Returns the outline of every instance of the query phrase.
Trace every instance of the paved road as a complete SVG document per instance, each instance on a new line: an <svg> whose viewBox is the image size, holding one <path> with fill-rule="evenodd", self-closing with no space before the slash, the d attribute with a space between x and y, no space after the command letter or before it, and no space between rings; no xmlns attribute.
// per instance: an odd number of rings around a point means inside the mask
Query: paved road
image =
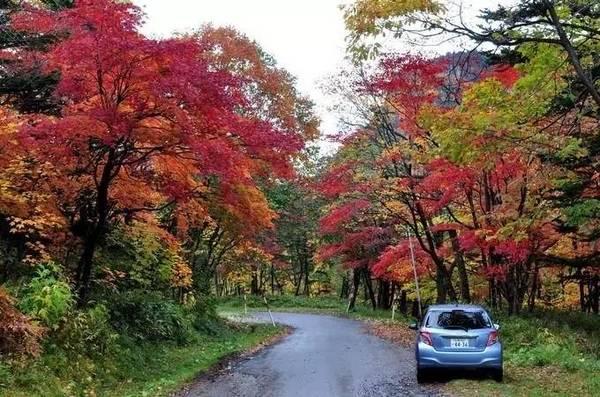
<svg viewBox="0 0 600 397"><path fill-rule="evenodd" d="M364 332L363 325L358 321L322 315L274 313L275 321L294 327L294 332L279 343L250 358L236 364L225 372L204 380L193 386L186 396L234 397L283 397L300 396L304 397L367 396L433 396L440 395L431 387L417 386L414 373L414 359L412 351L395 346ZM265 314L258 314L260 321L265 319Z"/></svg>

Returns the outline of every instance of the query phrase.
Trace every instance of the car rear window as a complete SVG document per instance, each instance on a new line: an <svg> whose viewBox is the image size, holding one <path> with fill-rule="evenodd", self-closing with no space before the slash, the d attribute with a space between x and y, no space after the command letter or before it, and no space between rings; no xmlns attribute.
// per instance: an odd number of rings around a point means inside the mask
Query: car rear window
<svg viewBox="0 0 600 397"><path fill-rule="evenodd" d="M426 322L426 327L432 328L455 329L471 329L492 328L492 323L487 314L483 311L447 310L449 311L433 311L429 313Z"/></svg>

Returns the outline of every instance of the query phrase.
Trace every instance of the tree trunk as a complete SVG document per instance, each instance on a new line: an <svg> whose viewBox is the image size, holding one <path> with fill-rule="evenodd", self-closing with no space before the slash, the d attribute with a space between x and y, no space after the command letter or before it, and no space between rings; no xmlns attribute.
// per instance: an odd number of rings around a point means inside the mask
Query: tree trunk
<svg viewBox="0 0 600 397"><path fill-rule="evenodd" d="M295 296L299 296L300 294L300 290L302 282L304 278L304 267L302 262L298 255L297 259L298 267L300 271L296 280L295 291ZM296 250L297 252L298 254L298 250Z"/></svg>
<svg viewBox="0 0 600 397"><path fill-rule="evenodd" d="M580 308L582 312L586 312L585 293L585 289L583 277L580 270L577 270L576 275L577 277L578 275L579 283L579 294Z"/></svg>
<svg viewBox="0 0 600 397"><path fill-rule="evenodd" d="M496 309L498 309L497 294L496 288L496 284L494 279L490 279L488 282L489 303L491 308Z"/></svg>
<svg viewBox="0 0 600 397"><path fill-rule="evenodd" d="M217 297L220 296L220 288L219 284L218 271L217 273L215 270L213 279L214 277L215 294Z"/></svg>
<svg viewBox="0 0 600 397"><path fill-rule="evenodd" d="M416 318L420 319L420 314L419 316L420 311L419 308L419 304L417 300L416 299L412 301L412 306L411 313L414 318Z"/></svg>
<svg viewBox="0 0 600 397"><path fill-rule="evenodd" d="M373 288L372 283L370 272L368 269L364 269L363 274L365 281L366 288L368 293L368 297L371 302L373 310L377 309L377 304Z"/></svg>
<svg viewBox="0 0 600 397"><path fill-rule="evenodd" d="M253 269L252 271L251 288L251 294L254 295L259 295L259 286L258 273L257 269Z"/></svg>
<svg viewBox="0 0 600 397"><path fill-rule="evenodd" d="M405 314L405 316L408 312L407 297L407 292L406 290L402 290L401 292L400 303L400 309L401 313Z"/></svg>
<svg viewBox="0 0 600 397"><path fill-rule="evenodd" d="M360 285L360 279L361 273L360 275L361 270L359 269L355 269L351 272L353 272L353 282L351 287L347 309L348 312L354 310L355 306L356 298L358 294L358 290Z"/></svg>
<svg viewBox="0 0 600 397"><path fill-rule="evenodd" d="M273 264L271 264L270 278L271 290L271 295L274 295L275 293L275 272Z"/></svg>
<svg viewBox="0 0 600 397"><path fill-rule="evenodd" d="M456 301L457 299L456 293L451 283L451 275L444 266L442 262L436 266L436 279L435 277L436 285L436 303L441 304L446 303L449 296L452 301Z"/></svg>
<svg viewBox="0 0 600 397"><path fill-rule="evenodd" d="M584 69L579 58L579 56L561 22L553 2L549 0L544 0L549 12L552 23L560 40L561 44L567 53L570 61L583 85L585 86L588 92L597 105L600 106L600 93L592 80L588 74Z"/></svg>
<svg viewBox="0 0 600 397"><path fill-rule="evenodd" d="M84 306L87 302L89 295L92 275L93 261L98 242L105 232L107 225L109 213L109 190L111 182L118 169L114 169L115 153L112 149L108 156L107 162L104 167L101 178L98 184L96 201L95 206L95 212L96 218L91 230L84 236L84 248L78 265L77 276L78 306Z"/></svg>
<svg viewBox="0 0 600 397"><path fill-rule="evenodd" d="M96 227L93 233L87 237L84 243L84 248L78 267L77 287L78 295L78 305L81 307L86 304L89 296L93 263L93 259L99 235L99 233Z"/></svg>
<svg viewBox="0 0 600 397"><path fill-rule="evenodd" d="M349 296L349 285L348 278L345 274L342 278L342 282L341 286L340 297L342 299L347 299Z"/></svg>
<svg viewBox="0 0 600 397"><path fill-rule="evenodd" d="M464 259L464 256L459 244L456 230L451 230L449 234L451 241L452 248L454 252L454 263L458 271L460 287L461 300L466 303L471 303L469 281Z"/></svg>
<svg viewBox="0 0 600 397"><path fill-rule="evenodd" d="M539 290L539 270L537 266L535 264L535 268L531 283L531 288L529 293L528 302L528 311L532 313L535 307L535 302L538 290Z"/></svg>
<svg viewBox="0 0 600 397"><path fill-rule="evenodd" d="M304 260L305 266L304 277L304 295L307 297L311 296L310 295L310 289L309 272L309 268L310 264L307 256L305 254Z"/></svg>
<svg viewBox="0 0 600 397"><path fill-rule="evenodd" d="M389 309L391 305L390 292L390 282L382 280L378 280L377 297L377 307L384 309ZM393 297L393 291L392 294Z"/></svg>
<svg viewBox="0 0 600 397"><path fill-rule="evenodd" d="M600 276L596 275L591 279L591 281L589 293L590 297L589 297L592 310L593 313L597 315L600 311Z"/></svg>

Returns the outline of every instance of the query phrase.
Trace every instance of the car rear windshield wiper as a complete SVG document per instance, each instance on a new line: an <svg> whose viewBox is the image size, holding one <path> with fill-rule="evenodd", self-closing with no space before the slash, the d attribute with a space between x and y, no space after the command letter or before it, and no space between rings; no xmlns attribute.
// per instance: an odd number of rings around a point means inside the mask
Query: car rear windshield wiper
<svg viewBox="0 0 600 397"><path fill-rule="evenodd" d="M448 325L443 327L445 328L443 329L461 329L467 332L468 332L469 329L467 327L456 325Z"/></svg>

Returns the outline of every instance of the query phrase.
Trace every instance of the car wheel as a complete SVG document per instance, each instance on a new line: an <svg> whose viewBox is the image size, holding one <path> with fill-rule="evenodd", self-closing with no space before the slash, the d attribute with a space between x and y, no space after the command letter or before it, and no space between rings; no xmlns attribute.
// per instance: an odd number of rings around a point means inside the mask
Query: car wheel
<svg viewBox="0 0 600 397"><path fill-rule="evenodd" d="M497 382L502 382L503 380L503 369L501 368L499 369L494 369L492 375L493 379Z"/></svg>
<svg viewBox="0 0 600 397"><path fill-rule="evenodd" d="M425 369L417 367L417 373L416 371L417 382L420 383L424 383L428 381L429 379L429 371Z"/></svg>

